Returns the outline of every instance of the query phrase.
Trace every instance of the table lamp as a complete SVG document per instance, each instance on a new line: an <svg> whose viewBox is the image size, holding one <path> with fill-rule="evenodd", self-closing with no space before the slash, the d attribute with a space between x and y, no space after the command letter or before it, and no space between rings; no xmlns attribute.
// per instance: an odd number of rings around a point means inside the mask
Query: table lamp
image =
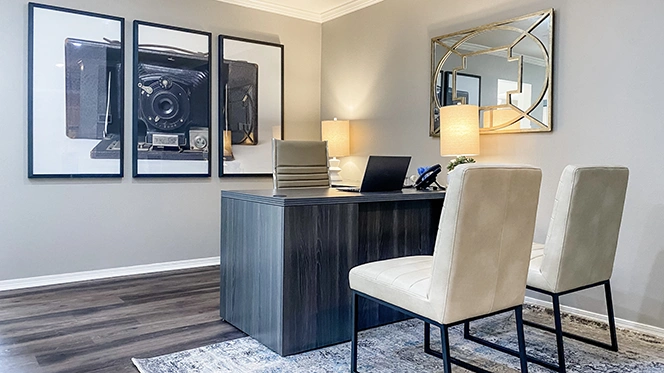
<svg viewBox="0 0 664 373"><path fill-rule="evenodd" d="M452 105L440 107L440 156L467 156L479 154L479 107L475 105Z"/></svg>
<svg viewBox="0 0 664 373"><path fill-rule="evenodd" d="M332 184L337 184L341 182L342 178L339 174L341 170L339 166L340 162L337 158L347 156L350 154L350 142L349 121L345 120L338 120L335 118L331 121L322 121L321 136L323 141L327 141L328 145L328 156L332 157L329 161L330 180Z"/></svg>

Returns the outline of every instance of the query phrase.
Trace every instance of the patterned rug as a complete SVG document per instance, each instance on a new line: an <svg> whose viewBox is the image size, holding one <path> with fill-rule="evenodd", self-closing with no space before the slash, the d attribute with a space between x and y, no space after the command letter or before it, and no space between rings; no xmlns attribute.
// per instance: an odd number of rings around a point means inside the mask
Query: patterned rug
<svg viewBox="0 0 664 373"><path fill-rule="evenodd" d="M214 373L233 372L312 373L349 372L350 350L349 342L288 357L281 357L251 338L245 337L195 349L147 359L131 359L141 373ZM359 339L358 372L400 373L407 372L443 372L441 360L423 353L423 323L417 320L408 320L359 333ZM613 372L617 373L638 372L664 373L664 340L627 330L618 330L618 337L620 352L616 353L588 345L566 338L565 343L568 372ZM482 367L493 372L519 372L519 359L464 340L462 326L450 328L451 350L453 356ZM513 315L504 314L471 323L471 333L513 349L517 349ZM555 362L555 335L526 326L526 341L529 355L549 359ZM604 324L565 314L563 320L564 330L607 341L609 328ZM552 324L551 310L529 305L524 312L524 318L538 322ZM432 349L439 345L440 337L438 328L432 328ZM529 363L529 372L538 373L551 371ZM453 366L454 372L467 372L461 367Z"/></svg>

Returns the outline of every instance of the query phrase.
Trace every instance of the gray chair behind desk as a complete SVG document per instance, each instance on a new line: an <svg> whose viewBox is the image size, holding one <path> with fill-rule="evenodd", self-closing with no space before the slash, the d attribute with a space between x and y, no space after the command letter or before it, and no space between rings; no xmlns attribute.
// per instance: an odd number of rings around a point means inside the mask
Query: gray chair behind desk
<svg viewBox="0 0 664 373"><path fill-rule="evenodd" d="M323 141L288 141L273 139L272 145L273 159L273 188L316 188L314 187L326 188L330 188L327 142Z"/></svg>

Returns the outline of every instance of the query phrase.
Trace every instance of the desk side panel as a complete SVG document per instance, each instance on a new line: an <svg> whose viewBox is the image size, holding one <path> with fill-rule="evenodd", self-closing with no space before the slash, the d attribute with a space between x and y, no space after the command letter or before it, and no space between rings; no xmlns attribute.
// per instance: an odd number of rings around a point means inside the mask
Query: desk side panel
<svg viewBox="0 0 664 373"><path fill-rule="evenodd" d="M351 311L351 296L348 279L348 270L357 263L356 256L358 241L357 223L358 219L358 204L339 204L335 205L302 206L285 207L285 252L284 305L284 356L348 340L350 335Z"/></svg>
<svg viewBox="0 0 664 373"><path fill-rule="evenodd" d="M284 340L283 355L289 355L349 340L351 332L351 293L348 281L348 272L352 267L368 262L412 255L432 255L443 201L439 200L420 201L409 201L286 207L284 215ZM404 319L405 315L373 302L360 300L360 328L364 329Z"/></svg>
<svg viewBox="0 0 664 373"><path fill-rule="evenodd" d="M283 207L227 198L222 198L221 215L220 284L220 317L278 353L282 354L283 318Z"/></svg>

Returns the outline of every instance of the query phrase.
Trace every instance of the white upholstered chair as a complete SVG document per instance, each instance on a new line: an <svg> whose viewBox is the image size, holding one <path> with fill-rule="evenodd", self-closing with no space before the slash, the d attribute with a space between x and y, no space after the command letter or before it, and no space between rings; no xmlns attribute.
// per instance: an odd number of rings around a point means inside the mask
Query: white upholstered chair
<svg viewBox="0 0 664 373"><path fill-rule="evenodd" d="M615 321L610 284L628 180L628 169L624 167L592 166L579 166L569 165L564 170L559 182L545 244L534 243L532 251L527 283L528 289L549 295L553 300L555 329L524 320L524 324L556 333L558 356L558 366L529 356L528 360L537 363L555 371L566 372L563 342L563 336L575 339L614 351L618 350L615 326ZM607 344L562 331L559 296L597 286L604 286L611 342ZM475 337L468 338L483 343ZM466 338L470 334L466 326Z"/></svg>
<svg viewBox="0 0 664 373"><path fill-rule="evenodd" d="M330 184L329 175L329 166L327 146L327 142L323 141L288 141L273 139L272 145L273 159L273 188L313 188L318 187L329 188Z"/></svg>
<svg viewBox="0 0 664 373"><path fill-rule="evenodd" d="M513 310L516 315L518 340L521 353L521 371L527 372L525 345L523 338L522 312L542 171L531 166L466 164L458 167L451 173L432 256L413 256L368 263L352 268L349 274L350 286L353 292L353 324L351 370L356 373L357 365L358 301L361 296L425 321L425 352L443 358L445 373L451 372L451 362L476 372L483 370L450 356L448 328L462 322ZM430 347L430 323L440 328L442 352L433 351Z"/></svg>

